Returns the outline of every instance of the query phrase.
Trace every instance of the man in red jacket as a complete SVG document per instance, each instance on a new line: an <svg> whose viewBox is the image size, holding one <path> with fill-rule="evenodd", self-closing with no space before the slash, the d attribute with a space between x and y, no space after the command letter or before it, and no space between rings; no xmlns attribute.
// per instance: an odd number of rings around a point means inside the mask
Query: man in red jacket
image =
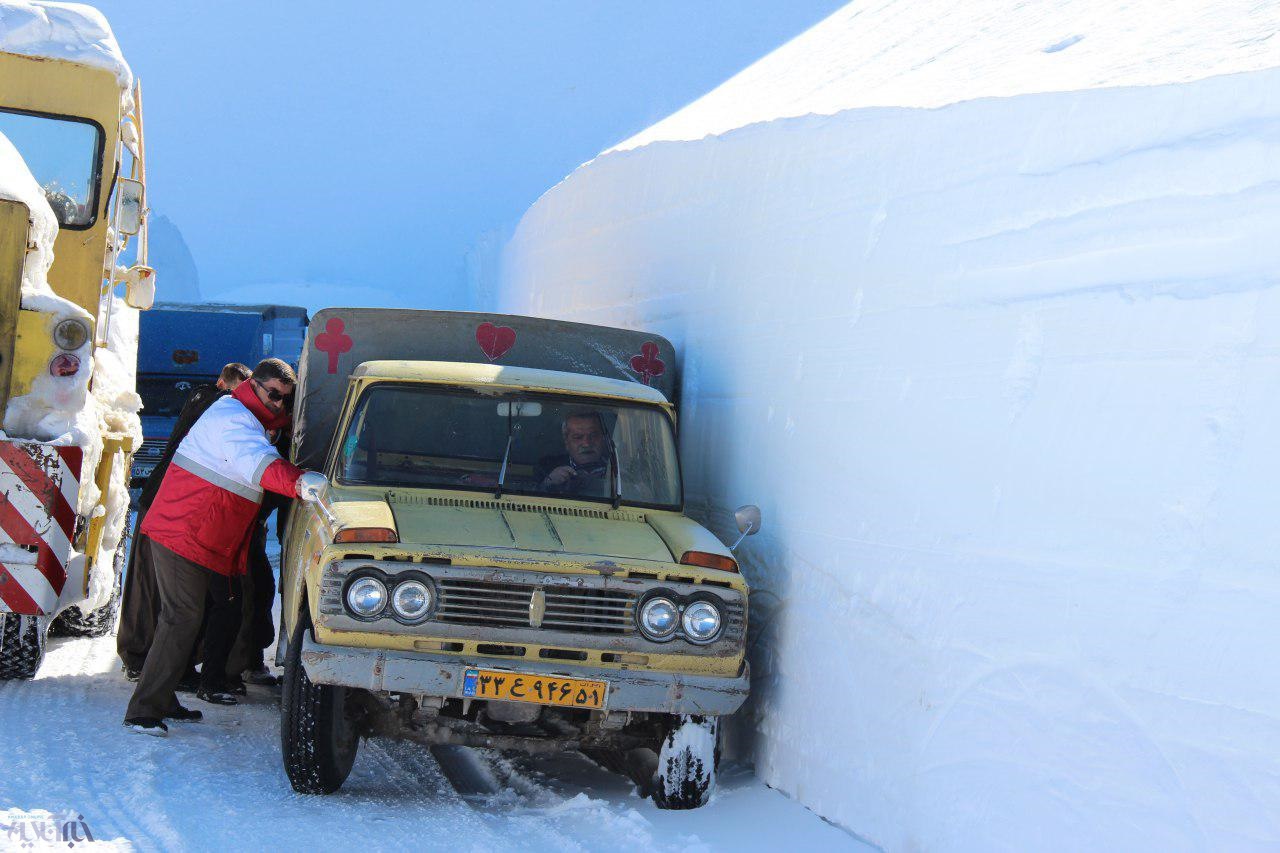
<svg viewBox="0 0 1280 853"><path fill-rule="evenodd" d="M140 531L149 539L161 602L158 628L125 715L124 726L138 732L162 736L168 732L163 719L198 720L201 713L182 708L173 692L184 670L201 623L206 597L237 596L238 579L246 572L248 548L264 491L314 499L324 478L316 472L306 472L282 458L267 434L290 423L286 400L292 393L297 380L288 364L272 357L257 364L249 380L208 408L179 445ZM211 677L221 678L221 666Z"/></svg>

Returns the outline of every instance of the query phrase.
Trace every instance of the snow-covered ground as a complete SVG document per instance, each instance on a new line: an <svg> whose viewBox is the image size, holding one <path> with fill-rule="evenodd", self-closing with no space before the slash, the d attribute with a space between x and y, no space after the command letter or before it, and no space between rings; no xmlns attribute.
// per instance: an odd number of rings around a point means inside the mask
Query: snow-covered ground
<svg viewBox="0 0 1280 853"><path fill-rule="evenodd" d="M33 682L0 682L0 741L5 747L0 778L0 849L21 849L3 828L9 809L80 815L96 839L142 850L439 850L510 851L621 850L735 851L765 849L871 850L779 792L769 789L742 766L725 766L716 798L702 810L664 813L636 795L630 782L575 754L539 758L454 747L434 752L410 743L364 741L352 775L338 794L323 798L293 794L280 762L278 690L254 687L240 706L224 708L181 697L206 715L200 724L173 724L168 739L155 739L125 732L120 721L132 687L121 675L113 638L51 640L45 664Z"/></svg>
<svg viewBox="0 0 1280 853"><path fill-rule="evenodd" d="M1280 529L1273 520L1280 451L1280 3L875 0L849 7L674 117L576 170L529 209L508 249L498 309L660 331L683 353L681 434L687 493L695 513L728 536L734 505L759 502L765 528L743 545L743 569L752 583L753 698L748 710L757 773L829 818L890 849L1274 849L1280 845L1280 683L1271 656L1280 638Z"/></svg>
<svg viewBox="0 0 1280 853"><path fill-rule="evenodd" d="M326 798L293 794L280 763L278 691L255 687L241 706L222 708L183 698L206 714L203 723L172 725L168 739L153 739L125 732L119 722L132 688L121 675L113 638L52 640L47 659L36 681L0 683L0 736L5 744L4 772L0 776L0 809L43 810L58 814L70 809L83 816L95 839L128 841L141 850L260 849L285 850L635 850L734 851L802 846L825 850L870 850L784 795L768 788L741 766L725 767L716 799L702 810L663 813L635 795L630 782L573 753L544 759L450 747L437 759L430 750L406 743L365 741L352 775L339 793Z"/></svg>

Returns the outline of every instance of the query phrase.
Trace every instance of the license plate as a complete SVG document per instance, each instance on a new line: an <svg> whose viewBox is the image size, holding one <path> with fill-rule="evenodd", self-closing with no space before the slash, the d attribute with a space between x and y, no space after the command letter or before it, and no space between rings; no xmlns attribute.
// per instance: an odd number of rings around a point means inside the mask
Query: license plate
<svg viewBox="0 0 1280 853"><path fill-rule="evenodd" d="M608 689L608 682L555 676L546 676L481 669L467 669L464 674L463 696L469 698L515 701L575 708L600 709L604 707Z"/></svg>

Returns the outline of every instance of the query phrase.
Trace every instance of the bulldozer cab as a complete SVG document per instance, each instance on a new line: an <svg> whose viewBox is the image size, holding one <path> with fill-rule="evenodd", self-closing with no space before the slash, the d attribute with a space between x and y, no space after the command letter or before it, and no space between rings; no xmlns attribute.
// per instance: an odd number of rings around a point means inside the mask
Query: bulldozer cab
<svg viewBox="0 0 1280 853"><path fill-rule="evenodd" d="M0 523L0 532L21 547L0 568L0 613L40 617L38 634L50 619L75 611L83 616L104 606L114 593L128 507L127 478L129 455L140 437L133 391L137 310L151 307L155 279L147 261L145 158L141 92L104 17L89 6L35 2L4 5L0 35L0 416L0 452L25 493L31 493L22 522Z"/></svg>
<svg viewBox="0 0 1280 853"><path fill-rule="evenodd" d="M135 270L129 275L114 268L130 235L137 234L137 267L146 266L145 165L140 86L120 71L76 61L18 53L0 37L0 131L23 159L58 220L58 233L53 250L55 261L48 274L50 289L97 317L104 292L121 283L136 291L130 301L143 308L145 286L132 283L147 278ZM5 278L5 288L13 287L12 279Z"/></svg>

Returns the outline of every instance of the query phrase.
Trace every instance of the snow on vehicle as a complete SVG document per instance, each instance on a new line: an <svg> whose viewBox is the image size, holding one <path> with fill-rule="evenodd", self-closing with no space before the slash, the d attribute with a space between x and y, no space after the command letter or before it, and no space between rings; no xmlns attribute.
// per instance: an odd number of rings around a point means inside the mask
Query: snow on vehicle
<svg viewBox="0 0 1280 853"><path fill-rule="evenodd" d="M143 402L141 420L144 440L132 459L131 486L140 487L160 460L177 418L192 389L198 384L214 384L224 364L240 361L251 367L264 358L279 357L297 368L308 319L306 309L297 306L210 304L195 305L159 303L141 317L137 369L137 387Z"/></svg>
<svg viewBox="0 0 1280 853"><path fill-rule="evenodd" d="M138 310L149 306L154 295L154 271L147 267L141 94L104 18L88 6L0 1L0 412L0 679L33 677L41 661L47 629L94 635L110 631L117 605L126 516L129 455L140 439L137 396L133 388ZM136 264L125 270L118 262L130 235L139 235ZM113 292L123 282L123 299Z"/></svg>
<svg viewBox="0 0 1280 853"><path fill-rule="evenodd" d="M545 751L579 749L628 774L665 809L703 805L714 782L720 718L734 712L748 696L749 674L745 654L748 588L728 547L685 515L676 439L674 353L668 341L647 333L523 317L382 309L325 309L311 321L297 393L294 461L329 478L321 501L295 505L282 554L282 622L276 662L285 665L281 753L295 791L333 793L348 777L361 735L391 735L425 742ZM744 531L759 528L758 509L744 508Z"/></svg>

